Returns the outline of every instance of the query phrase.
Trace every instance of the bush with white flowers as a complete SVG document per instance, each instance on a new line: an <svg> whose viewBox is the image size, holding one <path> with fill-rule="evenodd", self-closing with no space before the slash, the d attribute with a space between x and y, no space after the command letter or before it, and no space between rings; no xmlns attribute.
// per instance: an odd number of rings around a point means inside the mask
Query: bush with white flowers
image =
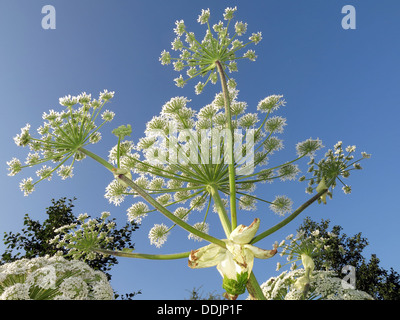
<svg viewBox="0 0 400 320"><path fill-rule="evenodd" d="M84 262L77 260L67 260L60 256L47 256L30 259L21 259L14 262L5 264L0 266L0 300L110 300L114 299L114 294L106 275L100 271L95 271Z"/></svg>
<svg viewBox="0 0 400 320"><path fill-rule="evenodd" d="M298 300L302 299L311 300L373 300L373 297L363 291L352 288L343 284L343 280L335 276L335 273L331 271L322 271L324 270L313 271L310 275L310 279L309 288L304 298L303 295L303 290L296 286L297 280L303 278L306 272L305 269L299 269L295 270L282 272L279 276L272 277L265 282L261 284L261 288L265 296L268 300Z"/></svg>

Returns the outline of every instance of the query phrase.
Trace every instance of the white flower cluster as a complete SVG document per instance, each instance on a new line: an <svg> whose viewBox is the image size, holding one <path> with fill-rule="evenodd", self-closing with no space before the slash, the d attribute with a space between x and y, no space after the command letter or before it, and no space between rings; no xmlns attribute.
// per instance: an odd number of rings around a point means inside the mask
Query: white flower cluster
<svg viewBox="0 0 400 320"><path fill-rule="evenodd" d="M146 125L145 137L139 139L137 144L127 140L122 141L109 151L109 162L115 165L119 162L121 170L139 175L133 181L157 200L161 204L167 207L176 206L171 211L182 220L187 221L192 213L196 211L203 212L205 217L202 221L193 223L194 227L205 232L209 229L205 219L211 207L212 196L209 187L215 185L224 197L221 201L228 206L229 187L228 164L234 162L239 210L254 211L259 200L269 203L272 211L281 216L291 212L293 202L286 196L282 195L268 201L256 197L253 193L258 182L272 182L277 179L283 181L294 180L300 171L298 165L293 162L322 148L320 140L305 140L300 156L292 161L268 168L268 158L283 147L283 141L276 135L282 133L287 120L280 116L270 116L286 103L282 95L273 95L261 100L257 106L257 112L247 112L247 103L238 100L238 91L232 86L229 91L231 106L232 122L234 133L232 137L227 129L223 93L218 93L212 102L196 111L188 106L190 100L185 97L174 97L163 105L160 115L154 117ZM113 179L106 189L105 197L113 204L120 205L128 195L136 195L130 188ZM129 222L141 223L151 210L142 200L131 205L127 211ZM149 234L150 242L159 247L165 242L171 229L164 224L156 224ZM234 158L232 162L227 151L230 145L234 151ZM189 238L199 239L190 233Z"/></svg>
<svg viewBox="0 0 400 320"><path fill-rule="evenodd" d="M10 177L14 176L24 168L36 166L42 166L36 171L37 179L35 183L32 177L23 179L20 184L20 188L26 196L33 192L37 183L45 179L50 180L55 172L63 180L73 176L73 168L75 161L80 161L87 156L78 149L87 145L97 143L101 140L100 127L105 123L111 121L114 116L114 112L106 110L101 112L104 104L114 97L114 92L104 91L100 93L98 100L92 98L90 94L83 93L77 96L73 96L69 95L59 99L59 102L65 109L59 112L51 109L48 113L43 113L42 118L45 122L36 130L40 137L34 137L29 124L22 128L20 133L14 137L14 141L18 146L29 147L30 151L27 156L24 165L19 159L14 158L7 162ZM95 121L99 115L103 120L103 124L96 126ZM71 163L67 165L68 159L71 159ZM52 163L51 167L44 163Z"/></svg>
<svg viewBox="0 0 400 320"><path fill-rule="evenodd" d="M309 289L305 298L309 300L373 300L373 297L363 291L357 290L343 285L342 279L336 277L334 272L328 271L313 271L310 278ZM303 298L303 291L296 288L295 284L298 279L304 276L306 270L302 269L298 269L289 272L285 271L276 277L272 277L262 284L261 283L261 288L265 296L268 300L299 300Z"/></svg>
<svg viewBox="0 0 400 320"><path fill-rule="evenodd" d="M322 253L329 254L332 250L330 244L334 238L337 238L337 234L328 232L325 237L321 236L319 230L315 230L307 236L303 230L301 230L295 235L291 234L286 237L286 239L281 241L278 246L279 248L279 253L281 257L286 256L287 263L283 265L279 262L277 264L277 271L281 269L284 266L290 264L290 269L295 270L299 267L298 262L302 263L302 255L305 254L311 257L317 256ZM325 267L330 268L327 264Z"/></svg>
<svg viewBox="0 0 400 320"><path fill-rule="evenodd" d="M364 300L373 299L370 295L362 291L356 290L340 279L335 272L329 270L330 265L324 261L322 266L327 270L315 270L313 257L324 255L330 255L333 251L331 244L335 242L339 235L332 232L321 233L317 228L307 234L302 229L295 235L290 235L276 245L279 250L280 256L287 256L287 262L283 265L278 261L276 271L278 271L284 266L290 264L290 270L282 272L279 276L273 277L261 285L263 292L267 299L274 300L301 300L305 299L330 300ZM344 248L339 246L339 252L345 253ZM302 264L303 268L299 268Z"/></svg>
<svg viewBox="0 0 400 320"><path fill-rule="evenodd" d="M240 56L237 56L239 50L246 48L249 44L253 44L257 45L262 39L262 32L253 33L248 39L248 43L238 39L247 32L247 23L240 21L236 21L234 25L234 34L230 36L228 28L232 20L237 9L237 7L225 9L223 16L227 22L226 26L222 20L215 24L209 25L210 10L203 9L197 20L200 24L207 24L206 32L202 40L197 40L194 33L187 31L183 20L176 21L174 31L177 37L171 42L171 49L180 52L179 58L173 58L169 51L163 50L159 59L162 65L168 65L172 62L175 71L179 72L186 68L187 80L183 78L182 74L174 80L178 87L182 87L190 80L198 76L205 77L208 75L206 82L198 82L195 88L195 93L200 94L208 82L215 84L218 79L217 70L217 62L221 64L224 69L227 67L230 73L238 71L237 64L238 59L246 58L251 61L255 61L257 57L254 50L250 49Z"/></svg>
<svg viewBox="0 0 400 320"><path fill-rule="evenodd" d="M78 222L63 226L54 231L58 234L50 241L51 244L55 244L57 248L63 248L69 250L67 255L71 255L74 259L87 260L93 260L97 258L99 254L94 251L94 249L106 247L113 239L110 235L110 232L114 229L116 225L114 221L105 220L110 216L110 212L102 212L101 217L96 219L91 218L86 214L80 214L77 220Z"/></svg>
<svg viewBox="0 0 400 320"><path fill-rule="evenodd" d="M308 172L313 174L313 177L307 179L304 175L298 180L303 181L308 181L308 186L306 189L306 193L312 194L315 189L318 193L321 189L321 185L325 188L332 188L320 199L326 204L326 195L332 196L332 191L336 186L338 180L342 185L342 189L345 194L350 194L352 190L350 185L347 184L343 181L350 176L352 170L361 170L362 168L359 162L364 159L369 159L371 155L361 151L361 158L355 159L354 154L357 146L347 146L345 150L347 154L344 153L342 140L335 144L333 149L329 149L325 154L326 155L318 162L315 162L313 157L308 164L309 166ZM297 145L298 150L302 149L301 145Z"/></svg>
<svg viewBox="0 0 400 320"><path fill-rule="evenodd" d="M10 263L5 264L0 266L0 300L110 300L114 299L114 294L105 274L99 271L95 271L82 261L74 260L69 261L60 256L47 256L31 259L23 259Z"/></svg>

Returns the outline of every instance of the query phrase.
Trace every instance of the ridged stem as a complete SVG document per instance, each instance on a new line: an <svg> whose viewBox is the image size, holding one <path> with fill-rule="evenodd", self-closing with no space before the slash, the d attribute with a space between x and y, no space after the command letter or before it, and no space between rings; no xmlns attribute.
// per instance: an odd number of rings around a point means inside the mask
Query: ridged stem
<svg viewBox="0 0 400 320"><path fill-rule="evenodd" d="M148 254L131 252L115 250L110 250L99 248L94 249L94 251L98 253L116 256L122 257L135 258L145 259L158 260L170 260L188 258L190 254L190 252L186 252L173 254Z"/></svg>
<svg viewBox="0 0 400 320"><path fill-rule="evenodd" d="M232 229L236 229L237 225L236 197L236 180L234 162L234 153L233 146L234 134L232 125L231 112L229 93L227 85L225 73L223 68L220 62L216 61L215 63L217 67L221 82L222 89L224 97L224 101L226 120L226 125L227 129L231 131L231 141L228 141L229 154L229 158L230 162L228 165L229 180L230 200L231 222Z"/></svg>
<svg viewBox="0 0 400 320"><path fill-rule="evenodd" d="M222 226L227 237L231 234L232 230L232 228L231 223L229 219L224 205L218 191L217 187L214 185L210 185L209 184L208 189L214 201L215 206L221 222Z"/></svg>
<svg viewBox="0 0 400 320"><path fill-rule="evenodd" d="M289 216L285 219L279 223L267 230L261 233L255 237L250 241L250 244L253 244L272 234L286 225L290 222L309 206L317 200L329 190L327 189L323 189L325 190L322 190L307 201L304 203Z"/></svg>

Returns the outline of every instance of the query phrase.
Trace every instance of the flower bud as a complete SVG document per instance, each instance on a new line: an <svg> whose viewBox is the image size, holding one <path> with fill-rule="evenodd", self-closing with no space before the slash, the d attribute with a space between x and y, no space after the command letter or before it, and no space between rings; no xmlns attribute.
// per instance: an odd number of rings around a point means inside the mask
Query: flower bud
<svg viewBox="0 0 400 320"><path fill-rule="evenodd" d="M260 221L257 217L252 223L250 226L239 225L239 226L232 231L229 237L229 239L238 244L248 244L252 239L255 235L260 225Z"/></svg>
<svg viewBox="0 0 400 320"><path fill-rule="evenodd" d="M312 258L308 255L303 253L304 254L301 254L302 263L304 267L305 271L305 273L302 277L298 278L294 285L295 288L299 290L304 291L309 284L310 282L310 278L311 274L314 269L315 266Z"/></svg>
<svg viewBox="0 0 400 320"><path fill-rule="evenodd" d="M314 270L315 266L312 258L308 255L303 253L304 254L301 254L302 263L305 269L310 271L311 273Z"/></svg>

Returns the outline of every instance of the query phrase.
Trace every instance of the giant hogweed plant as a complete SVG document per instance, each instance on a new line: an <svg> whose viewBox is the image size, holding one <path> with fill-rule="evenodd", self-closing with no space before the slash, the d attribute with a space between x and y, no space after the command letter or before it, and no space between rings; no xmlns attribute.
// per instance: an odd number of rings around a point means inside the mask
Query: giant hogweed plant
<svg viewBox="0 0 400 320"><path fill-rule="evenodd" d="M104 250L101 244L109 238L104 233L100 234L89 220L78 229L73 224L59 230L68 235L58 245L70 248L73 256L90 258L98 254L159 260L166 259L187 259L190 268L216 267L223 278L222 284L228 299L235 299L247 289L252 299L266 299L252 271L255 258L266 259L274 256L280 247L275 243L269 251L254 245L285 226L314 202L326 202L326 197L332 195L337 183L341 183L346 194L352 190L345 182L352 170L361 169L359 161L370 156L364 152L359 159L354 159L355 146L350 146L343 150L341 141L319 161L315 160L316 152L323 147L321 140L311 138L297 144L295 157L274 166L268 166L268 160L283 148L283 141L279 136L286 125L286 119L276 114L286 103L282 95L271 95L260 100L256 108L251 109L246 102L239 100L236 81L229 76L236 71L240 59L256 60L255 50L246 48L262 41L262 32L254 33L246 40L247 23L239 21L232 23L236 7L226 9L223 15L224 20L210 26L210 9L203 10L197 19L199 23L206 26L205 36L201 39L187 29L183 20L176 21L174 31L176 37L171 44L176 57L164 49L159 60L163 66L172 64L175 70L182 73L174 81L179 88L198 77L205 79L195 84L195 93L200 94L208 83L221 84L221 89L209 103L197 111L188 106L192 100L181 96L172 98L162 106L160 114L149 121L143 137L136 143L128 139L133 131L129 124L112 130L118 143L109 151L108 158L104 158L90 151L90 145L101 141L100 129L114 118L115 113L104 108L113 97L115 92L103 91L96 100L89 94L83 93L77 96L68 95L58 100L65 110L43 113L44 124L37 129L38 137L33 134L28 123L14 139L16 144L30 149L24 164L15 158L8 162L9 175L14 175L26 168L37 167L35 180L31 177L23 179L19 186L26 196L32 193L39 182L57 175L63 180L72 177L75 164L88 156L113 173L113 179L106 188L105 198L117 206L127 199L135 200L127 210L128 220L139 223L148 215L162 214L167 220L153 226L149 232L150 243L160 248L174 228L179 227L187 231L189 239L209 242L206 246L182 253L148 254L134 252L128 248L122 251ZM270 199L263 199L253 194L257 185L276 180L295 180L300 172L298 161L308 159L308 177L303 176L298 179L309 183L306 192L313 195L294 211L291 199L285 195L278 195ZM261 215L248 226L239 223L240 213L255 209L258 203L264 204L283 218L277 225L258 233ZM209 224L220 221L223 238L209 234ZM312 263L309 247L307 252L297 252L307 270ZM300 288L307 289L307 278L299 279Z"/></svg>

